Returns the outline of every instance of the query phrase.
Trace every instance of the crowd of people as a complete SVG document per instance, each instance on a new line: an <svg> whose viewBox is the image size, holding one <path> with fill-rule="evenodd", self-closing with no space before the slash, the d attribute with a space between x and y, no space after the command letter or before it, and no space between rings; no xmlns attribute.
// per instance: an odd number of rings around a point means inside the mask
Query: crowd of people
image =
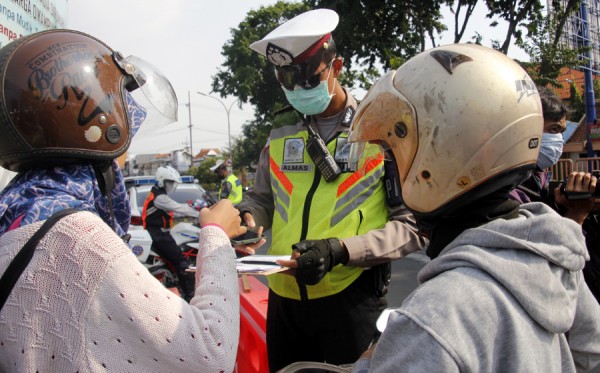
<svg viewBox="0 0 600 373"><path fill-rule="evenodd" d="M93 36L72 30L47 30L18 39L0 49L0 166L18 173L0 194L0 371L232 372L235 364L239 335L239 297L232 239L251 229L272 229L270 254L291 256L278 262L289 270L268 276L269 289L266 338L269 368L273 373L299 360L353 365L354 372L515 371L571 372L591 370L600 363L600 305L598 301L598 214L592 201L598 178L591 173L573 172L560 188L550 191L545 171L560 158L568 109L551 91L537 86L516 62L492 49L472 44L447 45L422 52L378 80L360 103L337 81L345 66L332 35L340 19L333 10L316 9L291 18L248 47L267 58L289 103L287 125L272 130L259 159L253 190L245 194L225 162L212 168L222 180L218 203L199 211L176 203L168 197L181 178L171 167L160 168L142 215L156 248L178 265L184 296L177 297L151 276L126 245L130 205L116 158L124 154L142 123L170 123L176 119L177 101L169 81L142 59L124 56ZM418 274L419 286L390 316L382 334L375 323L387 305L386 294L391 275L390 262L422 249L431 259ZM190 279L168 235L173 211L196 218L201 229L195 275ZM253 253L265 240L243 248Z"/></svg>

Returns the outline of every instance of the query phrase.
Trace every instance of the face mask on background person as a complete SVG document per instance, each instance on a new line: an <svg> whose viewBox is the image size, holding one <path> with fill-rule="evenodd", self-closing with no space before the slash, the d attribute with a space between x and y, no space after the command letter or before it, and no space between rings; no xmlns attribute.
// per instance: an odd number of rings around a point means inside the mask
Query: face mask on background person
<svg viewBox="0 0 600 373"><path fill-rule="evenodd" d="M298 86L295 87L294 90L289 90L284 87L282 87L289 102L295 109L306 115L314 115L319 114L326 110L333 96L328 90L328 81L331 71L331 64L329 67L329 72L326 79L321 81L317 87L307 90Z"/></svg>
<svg viewBox="0 0 600 373"><path fill-rule="evenodd" d="M177 183L169 180L170 181L165 181L165 190L167 194L168 195L172 194L176 189L177 187Z"/></svg>
<svg viewBox="0 0 600 373"><path fill-rule="evenodd" d="M563 145L564 142L562 134L558 133L558 134L543 133L540 151L537 161L537 166L542 170L546 169L552 166L557 163L562 153Z"/></svg>

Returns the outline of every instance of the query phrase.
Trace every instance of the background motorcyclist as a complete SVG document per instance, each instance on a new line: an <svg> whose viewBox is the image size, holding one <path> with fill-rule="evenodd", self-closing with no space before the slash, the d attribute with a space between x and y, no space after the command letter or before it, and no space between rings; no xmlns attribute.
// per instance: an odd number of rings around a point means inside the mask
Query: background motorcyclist
<svg viewBox="0 0 600 373"><path fill-rule="evenodd" d="M183 292L182 297L188 301L194 296L193 275L186 272L188 264L176 242L170 233L170 229L173 225L173 219L177 214L183 216L188 216L196 218L199 216L199 211L186 204L178 203L168 195L173 193L182 181L180 175L175 169L170 166L160 166L155 175L156 181L156 185L152 187L144 204L142 215L144 228L148 231L152 239L153 245L153 250L163 258L171 262L175 268L181 289Z"/></svg>
<svg viewBox="0 0 600 373"><path fill-rule="evenodd" d="M220 178L221 182L217 194L217 199L229 199L235 205L242 201L242 186L240 180L232 173L230 161L219 160L210 170L212 171Z"/></svg>

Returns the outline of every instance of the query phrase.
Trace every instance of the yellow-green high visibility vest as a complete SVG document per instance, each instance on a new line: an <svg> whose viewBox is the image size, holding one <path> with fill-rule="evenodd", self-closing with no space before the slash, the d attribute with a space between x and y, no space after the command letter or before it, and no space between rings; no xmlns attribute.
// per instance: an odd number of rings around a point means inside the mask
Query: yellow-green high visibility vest
<svg viewBox="0 0 600 373"><path fill-rule="evenodd" d="M224 183L229 182L232 187L227 197L227 199L231 200L234 205L240 203L242 200L242 187L241 183L235 175L231 174L221 183L217 195L220 200L223 186Z"/></svg>
<svg viewBox="0 0 600 373"><path fill-rule="evenodd" d="M386 197L383 180L384 168L384 157L379 146L367 144L357 172L350 172L347 168L347 157L350 150L346 132L328 142L327 147L344 172L333 182L326 182L317 170L306 149L308 134L306 130L299 131L295 125L272 130L270 140L270 172L271 184L274 201L274 212L272 228L272 243L268 254L279 255L289 255L292 251L291 245L305 239L343 238L364 234L370 230L382 228L388 220ZM308 299L319 298L339 293L359 277L364 269L357 267L338 265L317 284L313 286L306 286ZM293 299L301 299L299 286L293 276L278 274L268 276L269 287L280 296Z"/></svg>

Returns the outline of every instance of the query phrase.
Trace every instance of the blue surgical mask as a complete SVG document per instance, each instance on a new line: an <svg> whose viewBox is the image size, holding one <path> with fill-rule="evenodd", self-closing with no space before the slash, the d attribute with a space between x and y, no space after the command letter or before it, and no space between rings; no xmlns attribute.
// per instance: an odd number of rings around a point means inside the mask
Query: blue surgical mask
<svg viewBox="0 0 600 373"><path fill-rule="evenodd" d="M558 133L558 134L543 133L540 151L537 161L537 166L542 170L546 169L552 166L557 163L562 153L563 145L564 142L562 134Z"/></svg>
<svg viewBox="0 0 600 373"><path fill-rule="evenodd" d="M320 82L320 84L314 88L307 90L298 86L295 87L294 90L289 90L281 86L290 104L297 110L306 115L315 115L324 112L327 108L333 96L328 90L328 83L329 73L328 78Z"/></svg>

